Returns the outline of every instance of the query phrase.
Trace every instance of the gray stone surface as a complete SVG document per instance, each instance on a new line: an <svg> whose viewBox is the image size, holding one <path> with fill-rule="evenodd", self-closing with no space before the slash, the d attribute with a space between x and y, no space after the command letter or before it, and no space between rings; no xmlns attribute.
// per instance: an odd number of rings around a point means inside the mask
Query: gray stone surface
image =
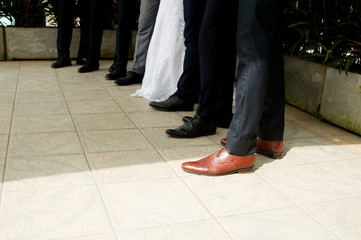
<svg viewBox="0 0 361 240"><path fill-rule="evenodd" d="M5 56L6 58L5 53L6 53L5 48L5 32L3 27L0 27L0 60L4 60L6 59Z"/></svg>
<svg viewBox="0 0 361 240"><path fill-rule="evenodd" d="M344 72L339 73L338 69L328 68L327 71L325 85L323 92L320 111L321 117L335 124L355 132L361 134L361 74L349 73L347 77Z"/></svg>
<svg viewBox="0 0 361 240"><path fill-rule="evenodd" d="M299 59L293 57L285 56L285 81L286 101L291 104L307 111L313 114L317 115L319 110L326 72L327 67L323 65Z"/></svg>
<svg viewBox="0 0 361 240"><path fill-rule="evenodd" d="M57 35L57 28L19 28L9 27L5 29L6 41L6 46L7 60L22 59L56 59L57 57L56 41ZM101 51L101 58L113 58L115 54L115 30L104 30L103 41ZM73 36L70 50L71 54L71 58L76 58L79 44L80 34L80 29L76 28L73 32Z"/></svg>

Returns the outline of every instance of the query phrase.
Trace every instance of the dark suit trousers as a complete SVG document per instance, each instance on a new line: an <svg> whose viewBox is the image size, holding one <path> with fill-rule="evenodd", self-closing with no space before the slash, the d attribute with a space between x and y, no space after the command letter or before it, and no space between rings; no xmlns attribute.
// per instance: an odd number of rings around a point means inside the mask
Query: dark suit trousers
<svg viewBox="0 0 361 240"><path fill-rule="evenodd" d="M85 57L87 58L88 64L99 64L100 50L104 25L104 16L106 3L100 0L79 0L80 7L81 35L80 44L79 49L78 56Z"/></svg>
<svg viewBox="0 0 361 240"><path fill-rule="evenodd" d="M132 22L132 14L135 7L135 0L118 0L118 18L116 36L116 55L115 64L121 68L127 69L126 68L128 60L128 55L131 38Z"/></svg>
<svg viewBox="0 0 361 240"><path fill-rule="evenodd" d="M237 13L238 0L221 1L219 0L207 0L205 12L201 27L199 45L201 81L201 97L197 111L197 115L205 119L214 120L219 118L231 116L232 112L233 91L235 78L236 42L236 35Z"/></svg>
<svg viewBox="0 0 361 240"><path fill-rule="evenodd" d="M177 91L173 94L180 98L190 100L197 100L198 96L200 92L200 78L199 55L199 34L202 21L205 9L205 0L196 1L194 0L183 0L185 26L184 30L185 46L186 47L184 60L183 67L183 72L178 82L177 87Z"/></svg>
<svg viewBox="0 0 361 240"><path fill-rule="evenodd" d="M76 0L59 0L57 1L58 11L58 24L57 43L58 59L61 60L66 59L70 59L70 48L71 42L74 23L75 1Z"/></svg>
<svg viewBox="0 0 361 240"><path fill-rule="evenodd" d="M278 32L281 25L280 21L282 10L282 0L239 0L239 8L237 34L237 52L239 59L237 82L236 110L227 135L227 151L232 154L241 156L251 154L256 151L256 142L257 136L264 140L277 141L283 140L284 126L284 108L285 104L283 58L281 46Z"/></svg>

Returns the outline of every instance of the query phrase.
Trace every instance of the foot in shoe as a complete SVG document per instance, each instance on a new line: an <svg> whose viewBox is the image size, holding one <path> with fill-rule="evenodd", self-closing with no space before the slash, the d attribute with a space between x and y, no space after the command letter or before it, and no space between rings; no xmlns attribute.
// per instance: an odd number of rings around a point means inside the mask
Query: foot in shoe
<svg viewBox="0 0 361 240"><path fill-rule="evenodd" d="M76 64L79 65L85 65L87 63L87 59L85 58L77 58L76 60Z"/></svg>
<svg viewBox="0 0 361 240"><path fill-rule="evenodd" d="M52 68L60 68L65 67L73 65L72 64L70 59L63 59L59 60L52 64L51 65Z"/></svg>
<svg viewBox="0 0 361 240"><path fill-rule="evenodd" d="M126 69L123 67L116 65L115 66L111 72L104 77L108 80L115 80L126 76Z"/></svg>
<svg viewBox="0 0 361 240"><path fill-rule="evenodd" d="M229 126L232 120L233 114L232 112L232 116L218 119L217 122L217 127L224 128L229 128ZM190 116L184 116L182 119L183 122L186 122L193 118Z"/></svg>
<svg viewBox="0 0 361 240"><path fill-rule="evenodd" d="M210 121L202 119L201 117L196 115L195 117L194 117L183 125L177 128L173 129L167 129L166 132L169 136L177 138L194 138L202 136L212 135L216 133L217 126L217 122L213 120Z"/></svg>
<svg viewBox="0 0 361 240"><path fill-rule="evenodd" d="M127 76L123 77L122 77L114 81L115 84L122 86L130 85L133 84L142 83L143 75L130 71L125 75Z"/></svg>
<svg viewBox="0 0 361 240"><path fill-rule="evenodd" d="M179 98L176 96L170 96L169 98L164 101L156 102L157 101L152 101L148 104L155 109L163 111L193 111L193 107L194 105L193 101L190 101ZM189 117L190 119L193 117Z"/></svg>
<svg viewBox="0 0 361 240"><path fill-rule="evenodd" d="M207 157L201 159L197 161L184 162L182 165L183 170L187 172L192 173L203 175L221 175L239 172L240 171L252 171L254 164L254 158L255 160L254 153L246 156L239 156L228 153L226 149L222 147L222 149L214 153Z"/></svg>
<svg viewBox="0 0 361 240"><path fill-rule="evenodd" d="M270 141L262 140L261 138L257 138L257 143L256 152L270 158L277 159L283 158L282 157L284 146L283 141ZM223 146L227 145L227 140L228 139L224 138L222 139L221 140L221 145Z"/></svg>
<svg viewBox="0 0 361 240"><path fill-rule="evenodd" d="M99 65L85 64L84 66L78 69L78 72L81 73L85 73L94 71L99 70Z"/></svg>

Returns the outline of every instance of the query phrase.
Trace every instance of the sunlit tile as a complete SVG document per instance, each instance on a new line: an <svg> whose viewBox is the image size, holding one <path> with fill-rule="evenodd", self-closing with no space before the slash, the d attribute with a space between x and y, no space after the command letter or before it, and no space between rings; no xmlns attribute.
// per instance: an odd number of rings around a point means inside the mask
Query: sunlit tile
<svg viewBox="0 0 361 240"><path fill-rule="evenodd" d="M95 186L89 186L40 190L30 190L10 192L3 193L2 198L0 212L0 239L44 240L63 237L102 233L111 231L109 223L99 195Z"/></svg>
<svg viewBox="0 0 361 240"><path fill-rule="evenodd" d="M184 180L194 193L213 215L217 217L257 211L263 211L269 209L292 206L294 204L272 186L263 180L253 172L248 173L234 174L216 177L212 177L193 175L184 179Z"/></svg>
<svg viewBox="0 0 361 240"><path fill-rule="evenodd" d="M185 222L188 221L194 221L204 219L208 219L211 217L205 209L180 180L169 178L171 179L153 180L138 182L134 182L110 184L101 185L101 193L104 198L106 207L116 231L121 231L129 229L133 229Z"/></svg>
<svg viewBox="0 0 361 240"><path fill-rule="evenodd" d="M186 239L199 240L229 240L231 239L223 229L213 220L202 220L200 221L190 222L179 224L175 224L157 227L146 228L130 230L122 232L118 232L118 237L121 239L144 240L144 239L155 240L163 240L167 239L178 240Z"/></svg>
<svg viewBox="0 0 361 240"><path fill-rule="evenodd" d="M361 239L361 196L351 198L345 198L337 200L321 202L304 206L302 207L308 212L331 231L335 233L340 239L351 240L357 240Z"/></svg>
<svg viewBox="0 0 361 240"><path fill-rule="evenodd" d="M220 222L230 234L233 239L271 240L277 239L278 240L287 240L291 239L298 240L310 239L315 240L338 240L338 238L327 229L306 213L298 208L294 207L290 208L280 209L270 211L254 213L228 217L219 219Z"/></svg>
<svg viewBox="0 0 361 240"><path fill-rule="evenodd" d="M284 167L265 169L259 169L256 173L261 176L268 182L270 183L291 199L298 204L302 204L320 201L324 200L340 198L348 196L353 196L360 193L357 190L315 165L299 165L297 166Z"/></svg>

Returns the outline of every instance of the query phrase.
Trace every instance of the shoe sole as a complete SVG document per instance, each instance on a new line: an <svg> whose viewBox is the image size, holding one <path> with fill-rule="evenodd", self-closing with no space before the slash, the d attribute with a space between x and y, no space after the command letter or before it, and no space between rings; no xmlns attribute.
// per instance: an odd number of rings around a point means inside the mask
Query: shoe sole
<svg viewBox="0 0 361 240"><path fill-rule="evenodd" d="M263 151L257 151L256 153L263 155L269 158L276 159L281 159L282 157L282 152L278 153L267 152Z"/></svg>
<svg viewBox="0 0 361 240"><path fill-rule="evenodd" d="M244 168L228 172L227 173L215 174L201 173L192 171L182 168L185 172L193 174L209 176L221 176L233 174L238 173L249 173L254 172L255 168L254 170L254 164L253 166L246 168Z"/></svg>

